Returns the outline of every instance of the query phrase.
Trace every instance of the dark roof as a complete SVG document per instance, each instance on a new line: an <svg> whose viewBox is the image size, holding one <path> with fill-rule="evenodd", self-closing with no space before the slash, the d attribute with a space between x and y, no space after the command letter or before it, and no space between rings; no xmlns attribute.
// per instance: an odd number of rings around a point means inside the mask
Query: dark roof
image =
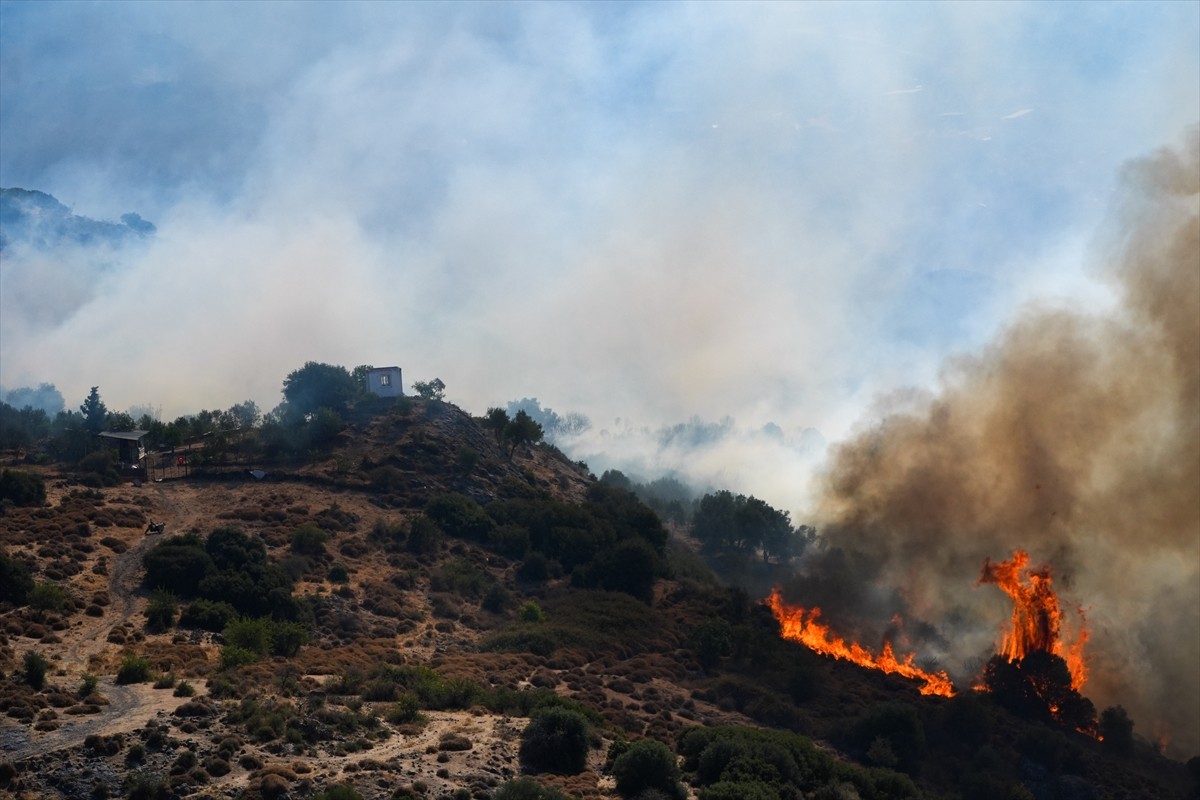
<svg viewBox="0 0 1200 800"><path fill-rule="evenodd" d="M383 371L401 369L397 366L391 366L389 367L372 367L369 372Z"/></svg>
<svg viewBox="0 0 1200 800"><path fill-rule="evenodd" d="M132 441L139 441L149 433L150 431L140 430L131 431L101 432L98 436L105 438Z"/></svg>

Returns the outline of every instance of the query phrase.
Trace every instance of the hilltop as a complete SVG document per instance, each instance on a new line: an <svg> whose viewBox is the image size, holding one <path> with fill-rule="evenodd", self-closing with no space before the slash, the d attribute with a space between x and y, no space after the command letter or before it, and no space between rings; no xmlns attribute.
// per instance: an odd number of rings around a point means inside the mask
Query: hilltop
<svg viewBox="0 0 1200 800"><path fill-rule="evenodd" d="M1186 769L1136 739L1121 753L1089 737L1019 716L972 692L950 699L922 696L914 682L829 660L779 636L779 625L761 599L717 580L685 526L668 526L628 491L537 441L504 442L495 424L438 399L406 398L349 402L330 429L304 447L269 448L271 430L260 428L177 446L161 463L188 462L162 480L101 480L66 462L22 463L7 473L44 486L45 496L27 505L4 504L0 525L5 588L0 603L0 787L15 797L361 797L365 798L668 797L728 798L875 797L1068 798L1185 797L1196 788ZM667 749L680 758L681 776L662 760Z"/></svg>

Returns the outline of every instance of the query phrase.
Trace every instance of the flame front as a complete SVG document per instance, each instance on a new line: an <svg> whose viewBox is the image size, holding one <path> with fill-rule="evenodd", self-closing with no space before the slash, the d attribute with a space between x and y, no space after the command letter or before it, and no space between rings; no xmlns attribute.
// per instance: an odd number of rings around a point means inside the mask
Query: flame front
<svg viewBox="0 0 1200 800"><path fill-rule="evenodd" d="M1025 551L1017 550L1009 561L993 562L989 559L985 561L979 582L996 584L1013 600L1013 611L1009 630L1005 632L999 652L1010 662L1015 662L1036 651L1051 653L1064 659L1071 674L1072 688L1079 691L1087 680L1087 666L1082 652L1088 638L1083 611L1079 610L1080 630L1075 642L1067 643L1061 635L1063 616L1053 584L1050 568L1046 566L1028 570L1029 556Z"/></svg>
<svg viewBox="0 0 1200 800"><path fill-rule="evenodd" d="M954 687L946 672L929 673L914 665L915 654L910 653L901 660L896 658L890 642L885 642L881 653L877 655L856 643L847 644L843 638L833 635L828 626L818 621L820 614L819 607L808 611L801 607L788 606L783 602L779 588L775 588L766 602L780 624L783 638L801 643L818 653L849 661L863 667L880 670L890 674L898 674L911 679L924 681L919 690L922 694L954 697Z"/></svg>

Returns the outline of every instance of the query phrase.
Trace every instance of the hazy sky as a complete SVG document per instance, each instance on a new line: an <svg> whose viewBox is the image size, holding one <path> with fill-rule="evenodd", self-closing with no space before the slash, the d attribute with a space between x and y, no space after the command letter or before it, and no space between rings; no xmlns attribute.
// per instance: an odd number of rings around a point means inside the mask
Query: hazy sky
<svg viewBox="0 0 1200 800"><path fill-rule="evenodd" d="M252 398L267 410L278 403L281 378L307 360L402 365L407 381L442 377L450 400L473 412L529 395L560 412L586 413L610 445L631 428L730 417L747 436L775 422L789 447L810 427L832 442L872 420L871 405L884 392L932 385L947 354L978 349L1027 302L1100 309L1109 296L1088 265L1121 163L1174 141L1200 117L1200 4L1194 3L446 3L0 3L0 186L43 190L84 216L113 221L132 210L159 226L152 245L113 253L13 251L0 268L0 383L8 387L54 382L73 408L97 383L111 408L153 405L166 417ZM733 482L765 470L759 493L786 507L806 468L772 444L687 461L709 479Z"/></svg>

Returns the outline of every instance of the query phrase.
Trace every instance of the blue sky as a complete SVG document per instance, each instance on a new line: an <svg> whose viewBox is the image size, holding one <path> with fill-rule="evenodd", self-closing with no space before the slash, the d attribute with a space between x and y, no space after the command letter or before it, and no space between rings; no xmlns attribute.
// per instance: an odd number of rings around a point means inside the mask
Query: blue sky
<svg viewBox="0 0 1200 800"><path fill-rule="evenodd" d="M49 191L78 214L111 221L132 210L159 226L155 243L132 253L10 253L3 268L0 380L6 387L54 381L70 399L99 383L113 408L148 403L168 416L249 399L273 407L283 375L305 361L400 363L409 380L441 376L451 399L472 410L524 396L591 417L598 431L732 417L749 432L777 423L794 442L809 427L834 440L870 420L876 398L901 388L932 386L946 356L980 347L1028 302L1099 308L1107 299L1094 244L1122 163L1180 138L1200 117L1200 3L798 3L794 4L40 3L0 5L0 185ZM56 297L54 324L21 308Z"/></svg>

